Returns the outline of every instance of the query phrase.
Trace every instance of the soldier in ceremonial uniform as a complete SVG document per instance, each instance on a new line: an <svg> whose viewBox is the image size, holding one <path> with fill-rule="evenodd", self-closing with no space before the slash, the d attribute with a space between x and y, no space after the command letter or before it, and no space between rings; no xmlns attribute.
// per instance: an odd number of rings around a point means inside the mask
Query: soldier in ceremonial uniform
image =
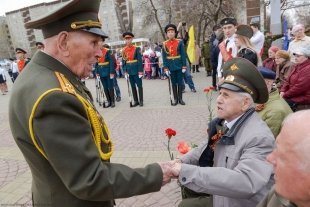
<svg viewBox="0 0 310 207"><path fill-rule="evenodd" d="M125 40L126 44L127 45L123 48L122 53L123 70L125 73L125 78L129 78L130 83L132 91L134 102L132 106L134 107L138 105L143 106L143 90L142 83L143 71L142 56L140 48L132 44L133 37L134 37L133 33L129 32L126 32L122 35ZM139 96L139 100L138 102L138 97L136 87L138 87Z"/></svg>
<svg viewBox="0 0 310 207"><path fill-rule="evenodd" d="M30 60L26 59L26 55L27 53L24 49L20 48L16 48L15 50L16 54L17 62L19 73L21 73L26 65L29 61Z"/></svg>
<svg viewBox="0 0 310 207"><path fill-rule="evenodd" d="M220 21L220 26L221 24L224 34L224 39L219 45L220 52L218 58L217 73L219 78L222 78L222 72L223 74L222 67L223 63L237 56L237 52L238 50L235 44L235 35L234 35L236 31L237 21L236 19L231 17L226 17L228 18L225 18Z"/></svg>
<svg viewBox="0 0 310 207"><path fill-rule="evenodd" d="M175 25L173 24L169 24L165 27L165 31L167 35L168 39L168 40L163 43L162 55L163 59L163 66L166 73L170 74L174 99L174 103L172 103L173 107L179 103L182 105L186 105L182 98L182 86L183 76L186 71L187 67L186 66L186 55L184 47L183 41L175 38L177 29Z"/></svg>
<svg viewBox="0 0 310 207"><path fill-rule="evenodd" d="M103 86L105 95L108 103L107 105L102 105L105 107L115 107L115 106L114 85L113 80L116 73L114 67L114 61L112 57L112 51L108 49L106 45L103 44L104 40L103 38L103 41L99 44L101 44L101 50L102 54L98 59L98 61L95 66L95 71L96 75L99 75Z"/></svg>
<svg viewBox="0 0 310 207"><path fill-rule="evenodd" d="M253 207L257 205L268 192L273 183L273 170L271 165L267 162L266 156L273 151L275 141L272 133L266 124L255 111L254 103L265 103L268 99L268 92L267 87L263 78L253 64L247 60L242 58L235 58L225 63L223 67L224 77L224 81L219 87L220 93L217 99L217 111L218 117L212 120L209 124L208 134L209 138L200 147L195 148L175 162L174 167L174 175L177 176L180 183L185 189L185 199L181 202L180 206L200 207L209 207L208 203L210 198L209 194L213 195L213 207Z"/></svg>
<svg viewBox="0 0 310 207"><path fill-rule="evenodd" d="M90 91L81 83L80 78L86 78L92 71L92 66L102 54L99 43L104 38L108 37L101 29L101 24L98 18L100 0L74 0L65 3L60 7L41 18L27 22L24 26L29 29L42 29L45 45L44 51L37 51L31 61L26 67L14 84L9 107L9 119L13 137L30 167L32 175L32 198L33 206L68 207L113 207L115 198L123 198L160 190L161 186L169 181L170 169L165 163L158 163L150 164L143 168L133 169L127 166L109 162L114 149L108 128L103 118L96 109Z"/></svg>

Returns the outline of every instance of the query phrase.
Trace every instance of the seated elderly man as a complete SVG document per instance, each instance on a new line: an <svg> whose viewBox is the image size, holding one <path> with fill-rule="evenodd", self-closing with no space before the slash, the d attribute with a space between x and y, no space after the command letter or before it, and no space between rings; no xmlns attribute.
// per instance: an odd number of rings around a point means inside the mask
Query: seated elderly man
<svg viewBox="0 0 310 207"><path fill-rule="evenodd" d="M268 99L268 91L263 78L254 65L246 59L240 58L235 58L225 63L223 67L224 77L224 81L220 86L220 93L217 99L217 112L218 118L212 120L209 126L209 140L179 159L174 161L173 170L174 176L178 176L179 183L184 186L183 195L188 197L182 201L179 206L208 206L208 194L213 195L213 207L252 207L257 205L267 193L274 182L272 166L266 161L266 157L274 148L274 138L272 133L266 124L255 111L255 107L254 103L265 103ZM187 192L196 197L188 196Z"/></svg>
<svg viewBox="0 0 310 207"><path fill-rule="evenodd" d="M310 144L310 132L308 128L310 120L310 110L303 110L290 115L284 120L282 129L276 141L277 147L267 158L268 161L273 164L276 179L275 186L265 198L257 207L310 207L310 156L309 152ZM298 141L296 141L296 137L298 137Z"/></svg>
<svg viewBox="0 0 310 207"><path fill-rule="evenodd" d="M276 74L276 73L271 70L267 68L261 67L257 68L264 78L266 84L269 92L269 98L267 102L263 104L257 104L256 106L256 110L261 117L266 123L269 127L273 133L276 138L279 133L282 125L283 120L292 112L292 111L288 104L287 103L284 99L280 97L278 89L274 85Z"/></svg>

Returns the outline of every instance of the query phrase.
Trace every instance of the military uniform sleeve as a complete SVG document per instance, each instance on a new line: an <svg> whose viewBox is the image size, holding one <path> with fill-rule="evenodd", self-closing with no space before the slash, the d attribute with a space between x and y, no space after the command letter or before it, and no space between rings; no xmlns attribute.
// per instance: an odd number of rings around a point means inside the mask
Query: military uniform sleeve
<svg viewBox="0 0 310 207"><path fill-rule="evenodd" d="M110 50L109 49L107 53L109 64L110 70L110 74L115 74L116 72L115 73L114 62L114 58L112 56L112 51Z"/></svg>
<svg viewBox="0 0 310 207"><path fill-rule="evenodd" d="M143 68L142 57L141 50L138 46L136 49L136 58L138 62L138 72L143 72Z"/></svg>
<svg viewBox="0 0 310 207"><path fill-rule="evenodd" d="M163 43L162 52L163 67L166 68L168 68L167 59L167 54L164 47L165 47L165 43Z"/></svg>
<svg viewBox="0 0 310 207"><path fill-rule="evenodd" d="M271 153L274 145L274 140L266 137L256 137L246 146L243 154L239 160L237 165L232 169L221 167L199 167L182 163L181 172L180 170L179 180L181 184L190 189L197 192L212 194L222 196L234 198L248 199L262 189L268 182L273 173L273 168L266 160L266 156ZM232 163L236 161L229 157L226 157L226 164L228 168Z"/></svg>
<svg viewBox="0 0 310 207"><path fill-rule="evenodd" d="M86 117L85 111L81 103L72 95L61 92L52 92L43 99L38 106L33 121L33 127L36 138L42 147L47 156L48 161L69 191L77 198L92 201L102 201L125 197L157 191L161 188L163 176L161 168L158 164L151 164L143 168L132 169L124 165L105 162L101 160L97 149L92 139L91 127Z"/></svg>

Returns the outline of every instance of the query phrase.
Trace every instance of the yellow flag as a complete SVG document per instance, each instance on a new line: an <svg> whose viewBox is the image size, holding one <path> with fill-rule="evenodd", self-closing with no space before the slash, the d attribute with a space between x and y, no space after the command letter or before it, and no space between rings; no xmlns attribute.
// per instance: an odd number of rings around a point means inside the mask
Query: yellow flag
<svg viewBox="0 0 310 207"><path fill-rule="evenodd" d="M194 63L195 61L195 41L194 26L192 25L189 30L189 38L187 50L187 54L191 63Z"/></svg>

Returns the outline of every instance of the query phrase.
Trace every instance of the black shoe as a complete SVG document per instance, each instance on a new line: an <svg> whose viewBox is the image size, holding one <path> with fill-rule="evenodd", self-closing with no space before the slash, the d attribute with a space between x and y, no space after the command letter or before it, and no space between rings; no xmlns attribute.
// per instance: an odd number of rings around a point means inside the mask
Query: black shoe
<svg viewBox="0 0 310 207"><path fill-rule="evenodd" d="M111 103L109 102L103 102L102 106L103 104L103 108L107 108L111 106Z"/></svg>
<svg viewBox="0 0 310 207"><path fill-rule="evenodd" d="M115 106L115 102L111 102L111 108L114 108Z"/></svg>
<svg viewBox="0 0 310 207"><path fill-rule="evenodd" d="M117 102L120 102L121 101L121 97L119 96L117 96L116 99Z"/></svg>
<svg viewBox="0 0 310 207"><path fill-rule="evenodd" d="M185 105L185 103L182 99L182 90L180 86L178 88L178 101L181 105Z"/></svg>
<svg viewBox="0 0 310 207"><path fill-rule="evenodd" d="M191 89L192 92L195 93L197 92L196 89Z"/></svg>
<svg viewBox="0 0 310 207"><path fill-rule="evenodd" d="M134 102L134 104L132 104L132 107L135 107L139 105L139 103L138 102Z"/></svg>
<svg viewBox="0 0 310 207"><path fill-rule="evenodd" d="M139 104L141 108L143 105L143 101L140 101Z"/></svg>

